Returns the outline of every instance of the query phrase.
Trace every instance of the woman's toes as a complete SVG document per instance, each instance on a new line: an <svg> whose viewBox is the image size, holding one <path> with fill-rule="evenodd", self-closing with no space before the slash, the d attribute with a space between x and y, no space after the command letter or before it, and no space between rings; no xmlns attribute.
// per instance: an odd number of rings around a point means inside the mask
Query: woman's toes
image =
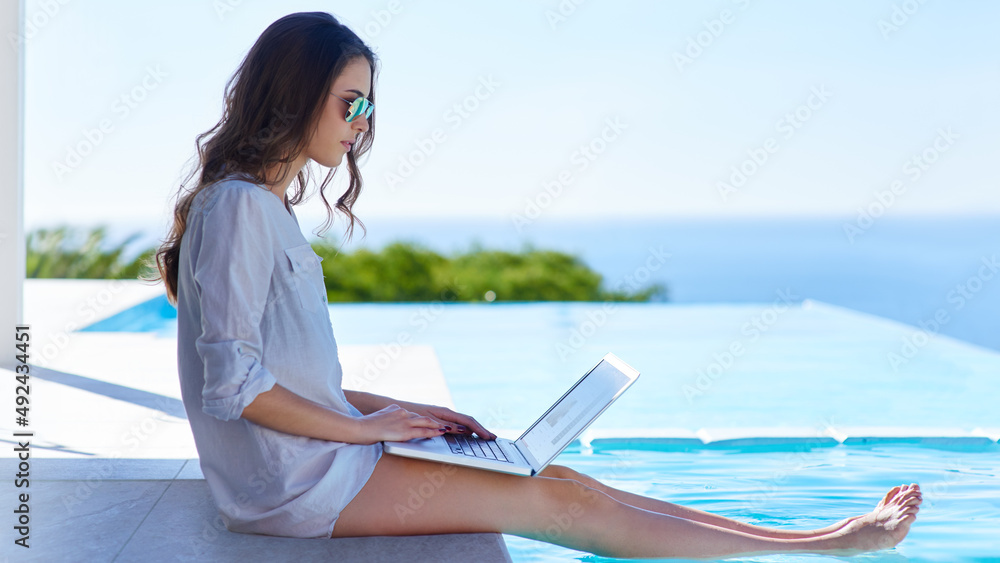
<svg viewBox="0 0 1000 563"><path fill-rule="evenodd" d="M879 503L878 506L883 506L891 502L894 497L900 492L901 486L896 486L891 489L887 492L883 498Z"/></svg>
<svg viewBox="0 0 1000 563"><path fill-rule="evenodd" d="M896 504L901 504L913 499L921 497L918 491L908 490L894 497L893 502Z"/></svg>

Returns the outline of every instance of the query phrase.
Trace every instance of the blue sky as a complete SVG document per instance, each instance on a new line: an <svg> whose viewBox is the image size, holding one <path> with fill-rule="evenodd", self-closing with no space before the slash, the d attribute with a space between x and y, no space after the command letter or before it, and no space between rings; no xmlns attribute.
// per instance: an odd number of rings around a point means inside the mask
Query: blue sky
<svg viewBox="0 0 1000 563"><path fill-rule="evenodd" d="M1000 213L996 168L1000 151L1000 36L995 31L1000 5L992 2L845 1L599 2L366 2L195 0L140 4L106 0L62 3L27 1L26 206L26 226L125 222L167 225L170 200L194 150L194 137L212 126L220 115L224 84L260 33L277 18L295 11L328 10L360 34L382 59L375 101L379 118L375 147L364 164L365 191L354 209L364 218L474 217L538 221L598 216L697 217L820 215L851 218L883 201L886 215ZM322 206L315 196L298 211L313 227L323 220ZM334 201L344 184L335 183L327 198Z"/></svg>

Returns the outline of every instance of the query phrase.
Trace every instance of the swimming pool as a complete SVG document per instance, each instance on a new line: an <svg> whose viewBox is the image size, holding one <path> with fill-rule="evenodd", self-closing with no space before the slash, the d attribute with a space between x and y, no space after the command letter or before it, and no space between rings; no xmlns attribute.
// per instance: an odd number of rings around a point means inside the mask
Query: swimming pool
<svg viewBox="0 0 1000 563"><path fill-rule="evenodd" d="M383 345L391 356L393 343L433 345L456 405L492 427L524 429L573 382L610 350L640 371L640 379L594 424L594 429L754 427L812 429L876 426L973 429L978 427L1000 429L1000 409L996 409L1000 354L944 337L932 338L902 364L894 367L889 358L914 337L913 327L810 301L785 305L776 294L775 302L762 304L676 305L656 303L534 303L488 304L432 303L400 304L332 304L329 308L338 345ZM89 331L149 332L172 337L176 335L176 310L161 296L83 329Z"/></svg>
<svg viewBox="0 0 1000 563"><path fill-rule="evenodd" d="M1000 556L1000 450L1000 410L996 409L1000 354L948 338L929 337L906 361L894 366L890 359L914 333L914 328L815 302L783 303L778 295L771 303L700 305L569 303L464 304L445 303L329 305L339 345L384 345L388 355L397 342L434 346L457 408L475 416L491 430L522 431L608 350L643 372L638 381L592 426L593 431L556 460L620 488L763 525L796 528L819 527L870 510L886 490L899 483L919 482L925 493L921 514L907 539L893 551L856 557L860 560L979 560ZM84 330L153 332L167 337L176 334L175 311L160 297L91 326ZM599 561L603 559L538 542L507 536L514 561ZM913 432L880 442L844 436L872 436L871 427L894 427L962 437L923 441ZM783 434L801 439L770 439L736 448L739 442L715 441L734 432L743 436ZM834 560L810 555L756 557L757 561ZM648 433L676 438L634 439ZM731 355L736 344L743 353Z"/></svg>
<svg viewBox="0 0 1000 563"><path fill-rule="evenodd" d="M971 561L1000 560L1000 445L938 449L905 445L802 447L792 445L749 448L702 448L684 451L648 443L642 450L625 440L606 440L587 451L575 446L560 455L557 461L626 491L650 496L758 525L792 529L821 528L853 515L869 512L889 488L902 483L920 482L925 500L907 538L892 550L859 555L846 560L856 561ZM514 536L504 536L514 562L611 561L593 555ZM844 557L796 554L740 558L755 561L844 561Z"/></svg>

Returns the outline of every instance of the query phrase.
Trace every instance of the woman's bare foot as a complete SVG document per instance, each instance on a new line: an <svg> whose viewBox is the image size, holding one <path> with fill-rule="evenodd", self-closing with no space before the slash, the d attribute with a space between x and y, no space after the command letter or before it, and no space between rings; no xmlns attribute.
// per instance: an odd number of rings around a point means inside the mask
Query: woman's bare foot
<svg viewBox="0 0 1000 563"><path fill-rule="evenodd" d="M922 501L922 495L917 484L897 486L890 490L871 513L847 519L841 529L829 535L833 538L839 538L845 550L855 553L891 548L898 544L907 534Z"/></svg>
<svg viewBox="0 0 1000 563"><path fill-rule="evenodd" d="M826 527L812 530L809 536L814 537L823 535L827 535L842 529L850 523L865 516L864 514L843 519L843 520ZM902 485L891 488L878 503L876 510L879 510L892 500L901 490L907 490L903 487L909 488L909 485Z"/></svg>

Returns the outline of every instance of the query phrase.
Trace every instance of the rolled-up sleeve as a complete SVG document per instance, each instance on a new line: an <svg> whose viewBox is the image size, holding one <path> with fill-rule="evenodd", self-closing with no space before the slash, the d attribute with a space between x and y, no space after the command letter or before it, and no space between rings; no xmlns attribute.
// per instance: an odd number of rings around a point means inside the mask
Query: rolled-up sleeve
<svg viewBox="0 0 1000 563"><path fill-rule="evenodd" d="M257 395L272 388L276 382L274 375L261 364L263 346L260 325L268 297L272 273L275 266L273 250L274 229L258 195L242 189L225 189L214 204L204 212L200 242L193 260L193 276L199 291L202 332L194 344L204 364L204 384L202 399L204 412L222 420L236 420Z"/></svg>

